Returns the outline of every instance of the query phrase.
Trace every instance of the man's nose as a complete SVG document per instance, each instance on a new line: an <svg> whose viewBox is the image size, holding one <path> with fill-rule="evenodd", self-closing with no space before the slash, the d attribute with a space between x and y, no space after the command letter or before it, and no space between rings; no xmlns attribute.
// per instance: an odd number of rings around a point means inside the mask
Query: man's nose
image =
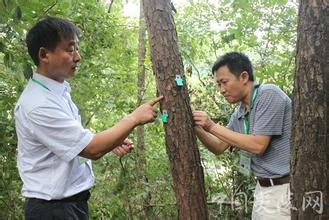
<svg viewBox="0 0 329 220"><path fill-rule="evenodd" d="M81 58L81 57L78 51L76 49L74 56L74 62L79 62Z"/></svg>
<svg viewBox="0 0 329 220"><path fill-rule="evenodd" d="M222 95L225 94L226 90L225 90L224 86L220 85L222 86L219 86L219 90Z"/></svg>

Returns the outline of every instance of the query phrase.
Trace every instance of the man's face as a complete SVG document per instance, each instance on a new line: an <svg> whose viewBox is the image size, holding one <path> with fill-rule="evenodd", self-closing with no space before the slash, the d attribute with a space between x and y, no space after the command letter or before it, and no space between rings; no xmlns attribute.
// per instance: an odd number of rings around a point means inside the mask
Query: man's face
<svg viewBox="0 0 329 220"><path fill-rule="evenodd" d="M242 101L244 97L245 91L245 82L246 82L242 76L237 77L232 73L230 71L226 65L221 67L215 72L215 79L219 88L220 92L229 103L233 104Z"/></svg>
<svg viewBox="0 0 329 220"><path fill-rule="evenodd" d="M72 38L64 38L59 42L54 51L47 50L47 71L50 76L55 80L61 82L70 77L73 76L76 69L77 68L77 64L80 60L80 56L78 50L78 41L77 37Z"/></svg>

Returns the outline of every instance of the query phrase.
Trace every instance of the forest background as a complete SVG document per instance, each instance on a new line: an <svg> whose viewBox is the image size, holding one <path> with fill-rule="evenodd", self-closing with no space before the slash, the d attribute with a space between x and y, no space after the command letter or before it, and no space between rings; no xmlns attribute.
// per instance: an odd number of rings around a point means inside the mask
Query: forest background
<svg viewBox="0 0 329 220"><path fill-rule="evenodd" d="M110 127L140 104L138 100L138 89L139 2L131 0L105 2L93 0L72 1L68 0L3 0L0 4L0 219L22 219L24 199L20 192L22 183L19 177L16 162L17 144L13 116L13 108L34 68L31 60L28 56L24 40L27 30L37 21L46 15L57 16L71 20L80 28L83 34L79 49L82 59L75 77L69 80L72 86L72 98L79 108L84 126L96 132ZM206 111L219 123L225 125L234 108L221 97L211 75L211 68L216 58L226 52L237 51L246 53L253 62L257 81L261 83L274 83L283 89L287 94L292 95L295 66L297 15L298 4L294 1L278 0L205 0L173 1L177 12L173 11L178 37L178 41L188 83L192 109ZM93 163L96 179L96 183L89 203L91 219L127 219L150 218L171 219L176 218L177 214L168 158L165 149L163 126L159 116L155 123L145 126L145 150L136 149L130 154L121 158L110 154ZM205 175L205 183L209 212L211 219L233 219L238 216L248 218L251 212L252 202L252 193L255 183L254 178L241 175L238 171L237 163L238 157L235 150L216 157L209 152L199 143L202 163ZM149 53L148 42L146 42L147 53L144 65L146 69L145 87L142 91L142 99L146 101L155 96L156 91ZM136 132L129 136L136 143ZM140 161L144 163L146 169L140 169Z"/></svg>

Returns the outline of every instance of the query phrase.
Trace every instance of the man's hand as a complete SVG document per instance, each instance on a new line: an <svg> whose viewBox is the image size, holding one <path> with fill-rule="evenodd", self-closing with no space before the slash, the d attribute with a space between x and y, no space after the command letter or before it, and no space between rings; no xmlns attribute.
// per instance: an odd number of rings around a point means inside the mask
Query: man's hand
<svg viewBox="0 0 329 220"><path fill-rule="evenodd" d="M132 151L134 147L132 141L127 138L126 138L121 145L116 147L116 148L113 149L113 153L120 157L124 156L126 154L131 152L131 149Z"/></svg>
<svg viewBox="0 0 329 220"><path fill-rule="evenodd" d="M153 106L165 97L161 96L156 98L155 98L140 106L127 117L130 117L134 121L136 126L138 125L142 125L147 123L155 121L157 114L159 110Z"/></svg>
<svg viewBox="0 0 329 220"><path fill-rule="evenodd" d="M196 126L201 126L204 130L209 132L212 127L216 125L216 123L211 120L206 112L202 111L193 111L193 119L195 123Z"/></svg>

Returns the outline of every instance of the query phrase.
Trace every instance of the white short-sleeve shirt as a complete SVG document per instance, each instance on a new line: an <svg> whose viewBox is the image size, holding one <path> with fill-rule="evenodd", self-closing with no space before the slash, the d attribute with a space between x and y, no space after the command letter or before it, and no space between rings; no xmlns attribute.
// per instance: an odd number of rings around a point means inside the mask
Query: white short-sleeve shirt
<svg viewBox="0 0 329 220"><path fill-rule="evenodd" d="M91 188L94 183L94 176L91 161L77 156L90 142L94 136L91 131L82 127L80 116L77 108L70 98L70 87L67 82L61 83L34 72L33 77L28 83L17 103L15 109L15 117L16 129L18 140L18 167L20 176L23 182L22 193L24 197L31 198L38 198L48 200L65 198Z"/></svg>

